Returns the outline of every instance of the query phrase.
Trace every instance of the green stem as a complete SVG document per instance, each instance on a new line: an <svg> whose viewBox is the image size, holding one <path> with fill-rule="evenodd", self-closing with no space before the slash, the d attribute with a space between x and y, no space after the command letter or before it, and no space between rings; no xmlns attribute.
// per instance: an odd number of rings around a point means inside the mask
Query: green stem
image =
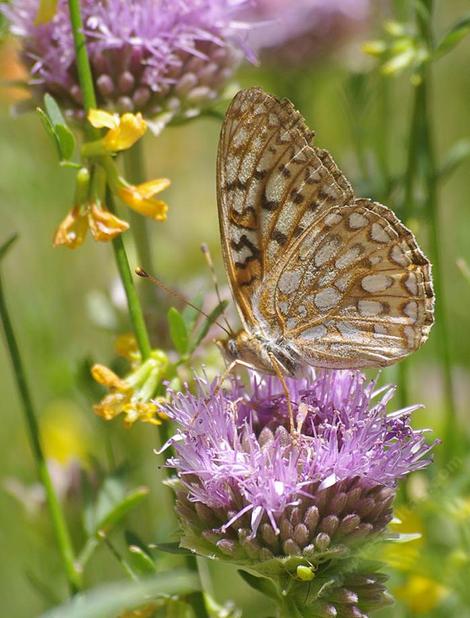
<svg viewBox="0 0 470 618"><path fill-rule="evenodd" d="M124 244L123 237L120 235L112 240L115 259L122 283L125 291L130 317L133 327L134 334L143 360L149 358L151 351L151 347L142 309L137 293ZM111 193L108 189L106 202L109 210L113 213L115 212L114 201Z"/></svg>
<svg viewBox="0 0 470 618"><path fill-rule="evenodd" d="M69 532L62 508L50 476L41 442L40 433L32 399L18 345L5 299L2 281L0 276L0 310L6 341L23 410L29 439L36 464L39 478L45 490L47 502L56 539L69 585L72 594L76 593L81 587L81 576L75 564L75 556Z"/></svg>
<svg viewBox="0 0 470 618"><path fill-rule="evenodd" d="M423 101L423 82L415 87L413 99L413 104L407 156L407 163L405 177L404 198L403 202L402 215L403 222L408 226L413 216L415 210L414 206L414 194L417 177L418 163L420 151L420 138L422 131L422 117L421 117ZM399 406L403 408L409 406L409 360L402 360L398 366L398 372L400 388L398 392L399 402Z"/></svg>
<svg viewBox="0 0 470 618"><path fill-rule="evenodd" d="M185 560L189 571L197 574L199 581L201 585L201 589L194 592L189 600L192 607L196 614L197 618L209 618L209 614L206 606L203 589L204 582L199 569L199 562L196 556L187 556Z"/></svg>
<svg viewBox="0 0 470 618"><path fill-rule="evenodd" d="M131 227L136 245L138 257L141 265L144 269L152 272L153 268L153 253L149 237L148 220L132 210L131 215ZM124 164L126 179L133 184L138 184L144 181L146 177L142 141L139 141L130 149L124 153Z"/></svg>
<svg viewBox="0 0 470 618"><path fill-rule="evenodd" d="M143 359L149 358L151 348L142 310L134 284L126 252L122 238L119 236L112 241L117 266L127 298L129 312L135 336ZM79 0L68 0L75 49L77 70L83 98L84 109L87 113L91 108L96 108L97 104L91 68L86 47L86 40L83 30L83 21L81 15ZM86 122L85 129L88 140L99 139L101 132ZM107 204L109 211L114 212L114 207L111 193L107 192Z"/></svg>
<svg viewBox="0 0 470 618"><path fill-rule="evenodd" d="M449 342L447 309L445 301L442 271L442 255L441 248L438 195L436 162L432 131L431 115L429 105L430 72L428 68L427 76L423 78L424 90L423 121L424 126L423 139L423 149L422 154L425 177L426 201L429 214L431 252L433 267L433 278L436 301L435 307L436 313L436 328L438 351L442 363L443 371L445 410L445 427L444 436L447 454L453 452L451 444L457 436L456 421L456 410L453 383L452 366Z"/></svg>
<svg viewBox="0 0 470 618"><path fill-rule="evenodd" d="M81 13L79 0L68 0L69 9L75 50L77 70L83 99L83 104L86 112L93 108L97 108L97 104L91 68L86 46L86 41ZM85 129L90 140L100 138L100 131L92 126L88 122Z"/></svg>
<svg viewBox="0 0 470 618"><path fill-rule="evenodd" d="M456 411L453 382L451 356L449 342L447 310L444 295L442 257L441 249L438 190L438 173L434 143L432 111L431 107L432 85L432 72L431 65L427 62L422 73L422 81L419 89L421 93L420 102L420 116L422 124L421 146L420 153L424 179L425 200L429 214L431 254L433 266L433 277L436 300L436 331L439 356L441 360L443 369L445 409L445 425L444 438L446 446L445 452L450 456L456 446L455 442L458 438ZM418 14L418 22L422 36L426 38L431 49L433 45L432 20L434 4L433 0L425 0L425 5L429 12L429 21L425 20Z"/></svg>

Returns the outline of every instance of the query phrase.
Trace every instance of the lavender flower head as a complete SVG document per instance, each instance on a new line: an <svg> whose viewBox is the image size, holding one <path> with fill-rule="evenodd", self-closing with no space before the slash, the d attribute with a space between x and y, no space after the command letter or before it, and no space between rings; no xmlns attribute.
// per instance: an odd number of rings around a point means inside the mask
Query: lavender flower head
<svg viewBox="0 0 470 618"><path fill-rule="evenodd" d="M88 50L97 93L99 106L123 112L140 111L150 118L160 114L193 113L219 96L247 51L242 37L243 25L237 21L237 13L248 0L82 0L81 5ZM47 91L59 99L66 109L78 111L83 103L77 77L67 0L59 0L57 12L51 22L37 26L35 21L39 0L14 0L2 10L10 20L15 34L23 38L23 58L30 71L32 88L40 95Z"/></svg>
<svg viewBox="0 0 470 618"><path fill-rule="evenodd" d="M259 52L264 52L262 56L265 60L281 61L288 65L295 66L304 65L337 50L340 46L361 30L367 21L370 7L369 0L298 0L294 2L286 0L259 0L251 11L262 26L257 27L249 33L250 44Z"/></svg>
<svg viewBox="0 0 470 618"><path fill-rule="evenodd" d="M244 563L259 564L277 559L301 558L311 564L339 554L346 556L353 546L384 531L392 516L392 505L398 480L413 471L426 467L430 462L429 453L433 446L425 441L424 431L413 430L409 424L410 416L417 406L389 414L386 409L394 391L393 386L377 390L375 382L367 383L364 375L354 371L319 371L302 380L287 380L294 413L295 431L291 431L286 399L279 381L274 378L252 377L248 390L235 380L227 393L199 379L197 394L177 393L164 411L178 424L177 434L171 439L176 454L166 463L177 471L177 506L184 533L183 544L195 551Z"/></svg>

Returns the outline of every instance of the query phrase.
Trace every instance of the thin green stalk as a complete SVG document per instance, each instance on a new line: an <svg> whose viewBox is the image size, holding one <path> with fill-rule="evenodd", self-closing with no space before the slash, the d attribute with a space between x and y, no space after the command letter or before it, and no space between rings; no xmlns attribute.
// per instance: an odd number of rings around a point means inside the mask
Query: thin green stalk
<svg viewBox="0 0 470 618"><path fill-rule="evenodd" d="M423 139L422 160L424 168L425 181L426 201L429 214L430 236L430 244L433 267L433 278L436 301L436 331L439 357L442 363L443 371L445 410L445 422L444 439L447 447L445 451L450 455L453 451L452 446L458 436L451 358L449 342L447 309L444 294L441 241L440 231L436 159L433 140L431 112L429 104L429 91L431 82L429 68L427 74L423 79L424 99L422 114L423 122Z"/></svg>
<svg viewBox="0 0 470 618"><path fill-rule="evenodd" d="M142 309L134 282L123 240L121 235L118 235L112 242L116 262L127 300L129 312L136 340L143 359L149 358L151 351L151 347ZM108 189L107 194L107 207L113 213L115 212L114 201L111 193Z"/></svg>
<svg viewBox="0 0 470 618"><path fill-rule="evenodd" d="M97 108L97 104L91 68L86 46L86 39L83 31L84 27L80 7L80 0L70 0L68 2L75 49L77 70L82 94L84 107L86 112L93 108ZM87 130L89 134L94 133L95 138L99 138L101 132L90 125Z"/></svg>
<svg viewBox="0 0 470 618"><path fill-rule="evenodd" d="M41 442L39 427L21 356L5 299L2 281L0 276L0 311L5 337L24 414L28 435L40 480L44 488L53 528L69 586L72 594L76 593L81 587L81 576L75 564L75 556L69 532L62 508L50 476Z"/></svg>
<svg viewBox="0 0 470 618"><path fill-rule="evenodd" d="M420 148L420 141L422 122L421 114L423 99L423 83L420 83L415 89L413 98L411 124L410 126L405 181L403 206L401 215L405 225L409 225L414 213L414 193L417 179L418 163ZM400 407L404 408L409 405L409 360L404 360L399 363L398 368L399 383L400 387L398 393Z"/></svg>
<svg viewBox="0 0 470 618"><path fill-rule="evenodd" d="M445 427L444 436L446 447L445 452L449 457L454 451L455 443L458 439L457 423L450 348L449 343L447 311L444 295L443 274L439 214L438 189L438 174L434 142L432 110L431 106L432 86L432 68L429 62L424 68L422 74L422 82L420 86L420 116L422 124L420 153L424 179L425 200L429 215L431 255L433 264L433 277L436 300L436 338L443 369L445 409ZM423 0L429 14L429 20L425 19L418 13L418 22L422 35L428 42L430 49L433 45L432 20L434 4L433 0Z"/></svg>
<svg viewBox="0 0 470 618"><path fill-rule="evenodd" d="M122 238L119 236L112 241L117 266L127 298L130 317L137 342L143 359L148 358L151 350L150 343L141 307L132 276L124 244ZM68 0L76 57L77 70L82 94L84 107L86 112L96 107L97 103L91 69L87 51L79 0ZM100 131L94 128L88 123L85 128L88 139L92 140L100 138ZM111 212L115 211L110 192L107 192L107 207Z"/></svg>
<svg viewBox="0 0 470 618"><path fill-rule="evenodd" d="M186 564L189 570L197 575L201 586L201 590L198 590L191 594L191 598L189 600L197 618L209 618L209 614L206 606L203 589L203 577L199 569L199 562L196 556L186 556Z"/></svg>
<svg viewBox="0 0 470 618"><path fill-rule="evenodd" d="M144 269L152 272L154 268L153 261L153 253L149 237L148 220L132 210L131 215L131 226L137 250L138 257L141 265ZM127 180L134 184L138 184L144 181L146 177L142 141L139 141L129 150L124 153L124 167Z"/></svg>

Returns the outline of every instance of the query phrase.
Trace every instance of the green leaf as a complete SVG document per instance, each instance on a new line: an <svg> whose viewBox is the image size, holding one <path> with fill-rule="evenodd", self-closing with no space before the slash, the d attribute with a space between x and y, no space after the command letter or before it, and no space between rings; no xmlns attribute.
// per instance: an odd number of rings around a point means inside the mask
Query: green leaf
<svg viewBox="0 0 470 618"><path fill-rule="evenodd" d="M228 301L225 300L220 303L217 306L209 315L204 322L196 337L194 341L190 347L190 352L194 351L206 336L211 326L215 323L218 318L225 310L228 305Z"/></svg>
<svg viewBox="0 0 470 618"><path fill-rule="evenodd" d="M263 594L273 599L278 600L279 596L275 586L272 581L266 578L262 577L258 577L251 574L246 571L238 570L238 573L242 578L250 587Z"/></svg>
<svg viewBox="0 0 470 618"><path fill-rule="evenodd" d="M132 569L139 574L144 576L149 575L156 572L156 567L155 563L152 558L141 547L137 545L130 545L128 548L129 552L129 556L128 560Z"/></svg>
<svg viewBox="0 0 470 618"><path fill-rule="evenodd" d="M178 541L173 543L161 543L151 544L149 547L165 553L175 554L188 556L189 555L195 555L190 550L180 547Z"/></svg>
<svg viewBox="0 0 470 618"><path fill-rule="evenodd" d="M171 307L167 314L171 339L176 350L181 356L187 355L189 344L189 338L184 318L176 308Z"/></svg>
<svg viewBox="0 0 470 618"><path fill-rule="evenodd" d="M36 110L39 115L40 119L47 134L50 136L54 143L57 150L57 153L60 159L61 157L61 150L58 138L56 134L55 129L49 117L41 108L37 107Z"/></svg>
<svg viewBox="0 0 470 618"><path fill-rule="evenodd" d="M470 32L470 14L461 19L451 27L451 29L446 33L438 44L435 53L435 57L439 58L445 55L455 48Z"/></svg>
<svg viewBox="0 0 470 618"><path fill-rule="evenodd" d="M120 521L121 521L128 512L136 507L146 497L149 492L148 487L140 487L126 493L122 481L115 477L110 477L105 480L99 492L96 502L85 509L85 529L90 536L94 535L101 531L106 533Z"/></svg>
<svg viewBox="0 0 470 618"><path fill-rule="evenodd" d="M177 595L188 594L199 587L197 575L184 570L177 570L161 573L156 576L133 582L127 580L101 586L76 596L71 601L49 611L40 618L114 618L123 611L135 608L163 595Z"/></svg>
<svg viewBox="0 0 470 618"><path fill-rule="evenodd" d="M446 154L439 171L439 176L441 180L446 179L455 171L464 160L470 156L470 139L462 139L455 143Z"/></svg>
<svg viewBox="0 0 470 618"><path fill-rule="evenodd" d="M72 131L65 125L59 125L61 124L55 126L55 131L59 145L62 160L67 161L73 156L75 150L76 142L75 137Z"/></svg>
<svg viewBox="0 0 470 618"><path fill-rule="evenodd" d="M51 122L54 127L57 125L66 125L66 122L58 104L52 96L46 93L44 97L44 104L46 113Z"/></svg>
<svg viewBox="0 0 470 618"><path fill-rule="evenodd" d="M0 261L2 261L18 238L18 234L14 233L0 246Z"/></svg>
<svg viewBox="0 0 470 618"><path fill-rule="evenodd" d="M73 133L69 128L59 106L53 97L47 94L44 97L45 112L37 108L43 120L45 126L49 133L53 135L58 149L60 160L67 160L72 157L75 149L76 143L75 137ZM45 121L44 116L47 117L48 123Z"/></svg>

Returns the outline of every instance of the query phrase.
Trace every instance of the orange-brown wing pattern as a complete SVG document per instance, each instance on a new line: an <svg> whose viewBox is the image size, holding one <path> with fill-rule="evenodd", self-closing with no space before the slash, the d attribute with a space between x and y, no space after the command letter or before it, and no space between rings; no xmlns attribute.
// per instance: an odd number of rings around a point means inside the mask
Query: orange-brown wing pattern
<svg viewBox="0 0 470 618"><path fill-rule="evenodd" d="M272 279L264 285L260 300L261 313L274 311L283 337L290 342L305 361L318 367L353 368L391 364L415 350L426 340L433 321L433 296L430 264L418 247L413 235L387 207L369 200L358 199L345 206L327 209L314 225L310 227L291 249L282 266L272 273ZM274 296L267 291L275 288Z"/></svg>
<svg viewBox="0 0 470 618"><path fill-rule="evenodd" d="M326 151L311 148L310 144L313 134L307 127L302 117L287 100L280 101L258 89L254 88L239 92L227 112L220 139L217 164L219 217L225 262L234 296L246 324L257 325L261 316L253 314L253 300L264 278L283 257L287 249L313 222L323 208L347 203L352 197L351 187Z"/></svg>
<svg viewBox="0 0 470 618"><path fill-rule="evenodd" d="M383 205L364 199L355 199L350 185L327 151L310 146L312 135L302 117L288 101L280 101L257 88L239 92L228 111L222 131L218 156L218 184L219 216L225 261L234 296L248 332L257 333L267 350L289 359L292 367L299 361L319 367L352 368L391 364L415 350L426 340L433 321L433 295L430 264L420 250L412 233Z"/></svg>

